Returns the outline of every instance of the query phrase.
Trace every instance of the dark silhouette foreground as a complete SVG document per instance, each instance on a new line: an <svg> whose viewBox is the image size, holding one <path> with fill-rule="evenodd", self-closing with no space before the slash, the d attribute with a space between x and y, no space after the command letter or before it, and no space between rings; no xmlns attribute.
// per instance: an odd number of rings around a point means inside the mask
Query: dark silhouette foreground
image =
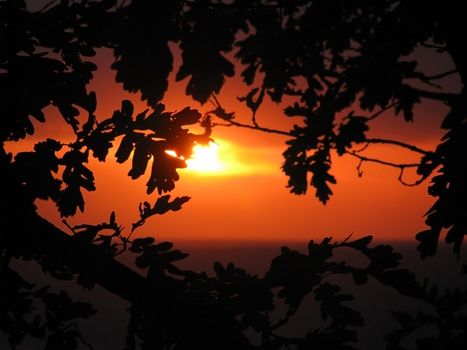
<svg viewBox="0 0 467 350"><path fill-rule="evenodd" d="M96 311L88 304L73 301L64 293L53 293L47 287L31 285L11 266L14 259L35 260L45 272L58 279L75 279L84 289L99 285L131 303L126 348L159 349L351 349L364 322L359 312L345 304L353 298L327 279L330 275L350 274L357 285L365 285L370 277L403 295L426 303L429 311L411 315L403 312L393 313L401 327L387 335L387 349L403 349L402 342L428 323L438 330L416 341L419 349L464 349L467 342L467 316L461 312L467 301L467 291L438 292L436 288L418 283L412 273L399 267L400 256L388 245L370 246L371 237L334 243L329 237L321 242L310 242L306 254L283 247L263 277L253 276L233 265L214 264L215 276L178 268L176 262L187 256L167 242L158 242L152 237L131 239L117 223L114 212L106 223L71 227L73 235L66 234L36 213L35 199L53 200L64 218L85 207L82 191L94 191L94 174L86 165L90 156L104 162L114 144L118 163L125 163L132 155L130 175L134 180L148 172L147 193L158 192L156 202L140 204L140 219L133 224L131 233L152 216L179 210L189 197L172 198L169 194L179 177L176 170L185 166L185 161L167 155L166 149L188 158L194 144L209 142L212 129L220 124L282 134L288 137L283 169L292 193L304 194L310 185L321 202L329 201L336 178L331 174L332 155L357 157L361 164L372 162L400 169L400 182L406 185L405 172L414 168L421 182L430 181L429 193L436 201L427 214L427 229L417 234L421 256L435 255L441 233L458 254L467 226L467 168L464 159L467 136L465 82L467 78L467 53L457 32L464 20L460 5L453 1L433 2L420 9L418 4L387 0L377 1L213 1L52 1L36 12L29 10L23 0L0 1L0 94L2 101L0 124L0 220L0 328L8 334L10 346L15 349L27 336L43 340L43 349L74 349L89 345L74 325L74 319L89 317ZM447 133L435 150L424 150L396 139L367 138L372 120L391 109L409 122L415 119L413 106L428 99L446 104L450 108L441 126ZM94 115L99 98L87 87L97 67L91 60L97 48L114 50L113 70L126 91L139 92L150 108L136 114L128 100L110 117ZM50 138L37 143L32 152L8 153L8 142L19 142L35 132L31 119L50 123L43 110L52 104L77 136L73 142L65 144ZM186 93L201 103L210 100L216 108L204 116L188 107L174 113L165 111L161 103L174 62L169 42L176 43L182 52L182 64L176 75L177 80L188 79ZM252 90L242 98L253 114L249 125L236 120L235 113L224 110L218 96L226 77L233 76L242 63L242 79ZM320 306L323 324L300 339L281 335L280 328L295 314L307 296L313 297ZM298 118L302 123L288 131L270 129L258 123L256 115L265 97L279 103L292 97L298 101L284 108L285 115ZM456 68L431 76L424 73L408 57L419 46L448 53ZM364 150L374 144L385 144L410 150L420 155L418 163L395 163L365 156ZM335 250L351 249L366 257L367 265L358 267L332 259ZM439 81L452 74L460 76L462 91L450 91ZM123 252L134 254L136 268L144 270L142 275L114 258ZM286 304L285 314L278 322L270 319L279 298ZM205 133L195 135L187 128L199 122ZM245 335L246 330L258 333L259 344ZM235 51L235 63L223 54Z"/></svg>

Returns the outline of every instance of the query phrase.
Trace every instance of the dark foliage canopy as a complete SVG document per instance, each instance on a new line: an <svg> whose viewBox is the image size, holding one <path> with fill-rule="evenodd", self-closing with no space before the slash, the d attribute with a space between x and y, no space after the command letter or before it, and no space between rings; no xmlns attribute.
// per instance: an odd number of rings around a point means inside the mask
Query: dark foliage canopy
<svg viewBox="0 0 467 350"><path fill-rule="evenodd" d="M388 349L402 349L401 340L438 318L439 335L419 340L418 348L463 348L467 340L466 315L452 316L455 310L467 302L467 292L441 293L426 284L419 284L409 271L398 268L400 256L387 245L370 246L371 236L356 240L311 242L305 254L284 247L264 277L254 276L233 265L214 264L215 276L179 269L174 262L187 257L168 242L158 242L152 237L132 239L124 235L113 214L104 224L71 226L71 237L35 213L35 199L54 200L63 218L84 210L83 191L95 191L94 174L87 164L91 156L105 162L111 147L117 146L116 161L124 164L133 153L130 177L136 179L148 172L147 193L159 193L154 205L144 201L140 206L140 219L132 226L134 231L153 215L179 210L189 197L170 198L184 161L166 154L169 149L188 159L195 143L208 143L214 126L221 124L283 134L288 137L283 166L291 193L304 194L311 185L318 199L326 204L337 181L332 172L332 156L347 156L400 169L400 180L404 183L404 171L413 167L421 178L416 182L430 181L429 193L436 200L426 217L427 229L417 234L421 256L435 255L440 235L446 231L446 239L458 253L467 228L467 169L463 154L467 148L467 98L464 85L467 80L467 51L457 32L463 21L461 6L454 1L420 3L396 1L259 0L53 1L33 12L23 0L1 0L0 5L0 94L2 101L0 124L0 169L2 176L0 206L0 279L0 328L8 333L13 348L27 336L46 339L45 349L74 349L86 342L71 321L94 313L90 305L72 301L65 293L57 294L26 282L9 264L13 258L35 259L46 272L59 279L76 278L81 286L91 289L96 283L131 302L127 349L262 349L307 348L352 349L357 336L356 328L365 324L359 312L344 304L353 298L327 279L328 275L350 274L358 286L372 278L404 295L432 305L433 315L396 313L401 329L387 336ZM391 108L408 122L420 122L413 106L428 99L442 102L450 108L442 123L445 135L437 148L428 151L394 139L368 138L372 120ZM97 68L92 59L100 47L112 50L116 79L128 92L140 92L149 109L135 113L132 103L124 100L111 117L94 115L99 98L88 86ZM49 138L36 144L32 152L7 153L7 145L34 134L32 119L48 123L44 108L54 105L77 137L68 145ZM181 50L182 62L175 79L186 80L186 93L203 104L209 100L217 107L204 116L190 106L171 113L161 103L175 63L171 45ZM276 331L294 315L308 294L320 304L323 324L302 338L289 338ZM218 96L226 79L239 73L251 92L241 99L252 112L251 124L244 124L220 104ZM255 116L265 97L285 105L284 115L299 120L291 131L272 130L258 124ZM412 54L421 47L447 52L453 60L456 69L431 76L420 70ZM366 157L360 150L373 144L387 144L419 153L419 163L401 164ZM343 261L332 260L334 250L350 247L367 258L368 266L356 268ZM447 91L435 83L449 74L458 74L462 83L461 91ZM135 266L145 271L144 278L114 258L123 252L136 255ZM287 305L286 317L275 323L267 316L274 310L277 297ZM41 300L48 311L46 318L34 311L33 300ZM257 344L245 335L246 329L253 329L262 340ZM200 123L206 132L194 135L187 127Z"/></svg>

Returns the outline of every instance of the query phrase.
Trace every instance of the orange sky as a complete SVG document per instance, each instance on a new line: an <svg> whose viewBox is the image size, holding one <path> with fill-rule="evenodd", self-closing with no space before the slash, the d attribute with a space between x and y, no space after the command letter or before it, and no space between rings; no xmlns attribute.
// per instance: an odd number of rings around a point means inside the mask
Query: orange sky
<svg viewBox="0 0 467 350"><path fill-rule="evenodd" d="M182 210L151 218L134 236L152 234L162 239L175 240L276 240L283 241L316 239L329 235L342 239L350 234L357 236L372 234L381 239L414 239L414 234L424 228L423 215L434 200L426 194L426 184L414 188L402 186L397 180L398 170L371 164L363 165L364 176L358 178L355 159L333 157L333 173L339 183L333 187L334 195L326 206L318 202L311 187L305 196L291 195L286 187L287 179L280 169L286 138L238 128L215 128L213 136L218 142L221 155L227 163L232 161L241 171L220 175L205 176L183 170L173 195L187 195L193 197ZM145 196L146 175L134 182L127 175L131 162L119 166L111 155L106 163L90 162L96 178L97 192L85 193L86 212L69 219L70 224L106 221L112 209L116 211L118 221L128 229L137 218L138 203L144 200L154 202L157 195ZM398 135L398 139L413 142L423 148L430 149L438 142L442 132L437 128L446 108L438 104L426 104L417 108L416 119L422 122L408 124L402 121L402 116L397 117L387 114L373 124L375 136ZM137 95L126 93L113 80L114 72L102 64L90 88L97 91L98 101L97 117L102 118L110 116L112 111L119 108L122 99L130 99L135 103L137 112L146 108ZM183 95L186 82L172 83L164 101L168 111L179 110L188 105L205 111L211 109L209 105L202 106ZM295 120L281 116L281 108L267 101L257 114L260 125L287 130ZM245 95L248 90L235 80L230 80L219 98L226 108L235 111L238 117L249 115L245 107L236 100L237 96ZM70 134L68 126L61 122L53 108L48 108L51 122L37 126L37 133L31 139L35 141L47 137L66 137ZM39 207L41 213L64 229L53 203L40 202ZM374 147L369 151L393 159L412 155L396 153L387 147ZM13 150L31 147L31 142L21 141L18 145L8 146ZM102 62L108 53L101 52Z"/></svg>

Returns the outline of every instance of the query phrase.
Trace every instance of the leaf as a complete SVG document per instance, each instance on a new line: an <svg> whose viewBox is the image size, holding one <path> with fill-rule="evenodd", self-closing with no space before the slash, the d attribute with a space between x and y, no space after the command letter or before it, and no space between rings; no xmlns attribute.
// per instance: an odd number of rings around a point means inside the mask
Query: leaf
<svg viewBox="0 0 467 350"><path fill-rule="evenodd" d="M339 286L328 283L323 283L314 290L316 300L321 303L320 308L323 321L331 317L331 322L342 327L343 325L364 326L364 321L359 312L356 311L346 306L341 304L341 302L353 300L353 296L346 294L338 294L341 289Z"/></svg>
<svg viewBox="0 0 467 350"><path fill-rule="evenodd" d="M65 153L62 158L61 161L65 166L62 176L63 182L68 186L60 192L57 202L57 205L62 216L66 217L75 214L78 207L82 211L84 211L84 199L81 192L81 188L91 191L95 191L94 176L91 170L84 165L88 160L88 154L76 150L72 150Z"/></svg>
<svg viewBox="0 0 467 350"><path fill-rule="evenodd" d="M134 112L134 108L132 102L128 100L123 100L121 104L121 114L123 115L124 119L130 119Z"/></svg>
<svg viewBox="0 0 467 350"><path fill-rule="evenodd" d="M366 272L363 270L359 269L355 269L352 273L352 278L353 276L354 281L357 285L361 285L366 283L368 281L368 277Z"/></svg>
<svg viewBox="0 0 467 350"><path fill-rule="evenodd" d="M423 179L424 179L431 175L435 168L439 166L439 160L435 158L437 158L435 153L431 152L430 152L426 154L421 158L419 166L417 168L417 174L421 175Z"/></svg>
<svg viewBox="0 0 467 350"><path fill-rule="evenodd" d="M366 248L370 244L373 239L373 236L369 235L359 239L346 243L347 245L359 250L362 250Z"/></svg>
<svg viewBox="0 0 467 350"><path fill-rule="evenodd" d="M290 146L288 148L283 154L285 161L281 168L285 174L289 177L287 186L293 194L305 194L308 186L308 170L309 160L306 153L306 146L302 143L300 138L287 141Z"/></svg>
<svg viewBox="0 0 467 350"><path fill-rule="evenodd" d="M336 149L339 155L343 155L347 148L351 147L352 143L363 143L366 139L366 133L369 129L368 125L365 123L369 120L365 117L353 116L352 113L346 118L346 123L342 123L339 127L339 131L336 137Z"/></svg>
<svg viewBox="0 0 467 350"><path fill-rule="evenodd" d="M93 132L87 137L85 137L84 142L93 152L93 156L97 158L99 161L104 162L109 151L112 146L112 142L114 139L114 135L111 133L97 132Z"/></svg>
<svg viewBox="0 0 467 350"><path fill-rule="evenodd" d="M83 243L90 243L95 239L97 235L100 230L100 226L88 225L83 225L78 231L76 227L75 228L75 232L74 239Z"/></svg>
<svg viewBox="0 0 467 350"><path fill-rule="evenodd" d="M402 257L399 253L395 252L392 246L388 245L380 244L373 248L369 249L362 250L362 253L366 255L370 259L370 263L368 267L368 271L382 271L387 269L394 268L400 265L400 261Z"/></svg>
<svg viewBox="0 0 467 350"><path fill-rule="evenodd" d="M201 113L194 109L188 108L190 107L185 107L183 110L172 115L173 120L177 123L176 124L181 126L184 125L190 125L198 123L201 117Z"/></svg>
<svg viewBox="0 0 467 350"><path fill-rule="evenodd" d="M117 129L125 130L129 127L132 121L133 109L134 109L133 105L131 101L125 100L123 100L121 105L121 109L119 110L114 111L111 120L113 122Z"/></svg>
<svg viewBox="0 0 467 350"><path fill-rule="evenodd" d="M114 211L112 211L109 219L110 224L113 225L115 224L116 216Z"/></svg>
<svg viewBox="0 0 467 350"><path fill-rule="evenodd" d="M181 209L183 204L187 202L191 198L186 196L177 197L170 202L170 195L166 195L158 198L152 208L148 202L144 202L144 205L139 205L140 218L138 221L132 224L132 232L137 228L144 224L146 219L154 215L161 215L166 213L169 211L177 211Z"/></svg>
<svg viewBox="0 0 467 350"><path fill-rule="evenodd" d="M417 246L417 250L420 251L422 259L429 256L433 256L436 254L437 248L440 232L440 230L432 229L428 229L430 230L425 230L420 232L415 235L416 239L420 242Z"/></svg>
<svg viewBox="0 0 467 350"><path fill-rule="evenodd" d="M316 196L324 205L327 202L332 194L332 191L329 186L328 183L336 184L336 180L333 175L329 174L330 166L329 152L323 149L319 149L310 157L310 161L308 169L312 174L311 185L316 188Z"/></svg>
<svg viewBox="0 0 467 350"><path fill-rule="evenodd" d="M147 237L143 238L138 238L133 241L129 249L131 251L137 253L141 252L147 247L151 245L155 242L155 238L151 237Z"/></svg>
<svg viewBox="0 0 467 350"><path fill-rule="evenodd" d="M188 253L184 253L179 250L170 250L170 251L162 253L161 252L161 257L164 262L168 264L168 263L172 263L176 261L182 260L188 257L189 255Z"/></svg>
<svg viewBox="0 0 467 350"><path fill-rule="evenodd" d="M265 89L263 86L261 89L257 88L253 88L246 96L236 98L241 102L246 102L247 106L252 112L254 114L255 114L262 103L264 97ZM259 92L258 96L255 100L254 96Z"/></svg>
<svg viewBox="0 0 467 350"><path fill-rule="evenodd" d="M149 179L146 184L147 188L147 193L151 194L156 188L159 194L171 191L175 188L175 181L179 181L179 174L177 173L177 169L186 167L186 163L183 159L179 159L171 156L165 152L153 152L154 159L151 170L151 174Z"/></svg>
<svg viewBox="0 0 467 350"><path fill-rule="evenodd" d="M132 135L133 134L126 134L122 139L120 145L115 154L118 163L122 163L126 161L129 157L134 148L133 142L134 142Z"/></svg>
<svg viewBox="0 0 467 350"><path fill-rule="evenodd" d="M454 243L454 251L457 255L459 257L460 252L460 248L462 244L464 237L467 233L467 229L466 228L461 226L462 225L454 224L448 231L445 238L445 242L449 244L450 243Z"/></svg>
<svg viewBox="0 0 467 350"><path fill-rule="evenodd" d="M128 174L132 179L136 179L145 173L149 159L151 158L151 153L149 149L149 143L143 140L139 140L141 141L136 142L132 160L132 167Z"/></svg>
<svg viewBox="0 0 467 350"><path fill-rule="evenodd" d="M401 295L408 296L416 298L423 298L424 291L416 280L414 274L408 270L404 269L395 269L389 270L383 272L377 277L380 282L384 284L395 288Z"/></svg>
<svg viewBox="0 0 467 350"><path fill-rule="evenodd" d="M227 112L221 107L217 107L215 110L211 111L211 112L221 119L229 121L229 120L233 120L235 116L235 113L233 112Z"/></svg>
<svg viewBox="0 0 467 350"><path fill-rule="evenodd" d="M88 95L88 104L86 109L90 115L94 114L96 110L97 106L97 99L95 91L91 91Z"/></svg>
<svg viewBox="0 0 467 350"><path fill-rule="evenodd" d="M299 116L300 117L306 117L310 115L310 111L309 108L302 106L295 102L293 106L287 106L284 110L285 115L291 117Z"/></svg>
<svg viewBox="0 0 467 350"><path fill-rule="evenodd" d="M58 199L57 204L61 217L68 217L73 215L76 213L76 209L79 208L81 212L83 212L85 203L84 204L84 199L78 186L67 186L60 194L60 198Z"/></svg>
<svg viewBox="0 0 467 350"><path fill-rule="evenodd" d="M395 94L399 101L396 107L396 114L403 112L404 119L409 122L413 122L414 118L413 117L413 108L415 104L420 102L420 98L417 92L410 86L405 84L402 84L395 90Z"/></svg>
<svg viewBox="0 0 467 350"><path fill-rule="evenodd" d="M173 57L166 40L150 40L147 33L142 32L140 35L145 40L132 40L131 37L121 35L122 41L119 47L114 51L118 59L112 64L111 68L117 71L116 77L116 81L123 83L123 88L130 92L136 92L140 91L143 100L147 100L149 105L154 107L163 97L168 85L168 78L169 74L172 69Z"/></svg>
<svg viewBox="0 0 467 350"><path fill-rule="evenodd" d="M173 244L173 243L165 241L166 242L162 242L156 245L157 249L162 252L164 251L168 251L172 249L174 245Z"/></svg>
<svg viewBox="0 0 467 350"><path fill-rule="evenodd" d="M320 283L321 277L317 271L323 268L322 261L312 259L308 256L286 247L281 248L281 254L273 259L270 267L265 276L266 282L273 287L282 287L278 293L279 298L284 299L285 303L296 309L301 303L304 297L313 290L314 287Z"/></svg>
<svg viewBox="0 0 467 350"><path fill-rule="evenodd" d="M215 272L218 279L221 280L224 278L225 274L225 270L223 266L220 262L216 261L215 261L213 265L214 272Z"/></svg>
<svg viewBox="0 0 467 350"><path fill-rule="evenodd" d="M209 48L204 48L200 51L194 48L188 47L182 44L183 54L182 52L183 63L176 76L176 81L180 81L186 77L191 76L186 88L186 94L191 96L196 100L204 104L212 93L219 93L224 83L226 77L232 77L234 74L234 65L222 55ZM194 63L199 61L204 62L202 66Z"/></svg>

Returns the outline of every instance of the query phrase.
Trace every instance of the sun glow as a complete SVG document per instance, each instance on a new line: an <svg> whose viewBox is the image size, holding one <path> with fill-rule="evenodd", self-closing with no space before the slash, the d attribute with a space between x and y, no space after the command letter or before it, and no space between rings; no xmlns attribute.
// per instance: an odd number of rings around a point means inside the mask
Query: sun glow
<svg viewBox="0 0 467 350"><path fill-rule="evenodd" d="M194 175L207 176L235 176L255 173L256 174L263 174L276 172L277 168L266 165L257 158L253 163L249 158L256 153L250 149L246 150L234 145L228 141L216 139L216 142L211 142L207 145L202 145L198 144L193 147L193 152L190 158L185 160L187 167L181 170ZM174 157L178 157L176 152L172 150L167 150L166 153ZM260 157L264 158L263 153ZM239 160L244 158L244 161Z"/></svg>
<svg viewBox="0 0 467 350"><path fill-rule="evenodd" d="M192 157L186 160L187 165L187 169L195 171L206 172L220 172L225 168L224 164L220 160L218 151L219 145L211 141L207 146L201 145L194 145Z"/></svg>

